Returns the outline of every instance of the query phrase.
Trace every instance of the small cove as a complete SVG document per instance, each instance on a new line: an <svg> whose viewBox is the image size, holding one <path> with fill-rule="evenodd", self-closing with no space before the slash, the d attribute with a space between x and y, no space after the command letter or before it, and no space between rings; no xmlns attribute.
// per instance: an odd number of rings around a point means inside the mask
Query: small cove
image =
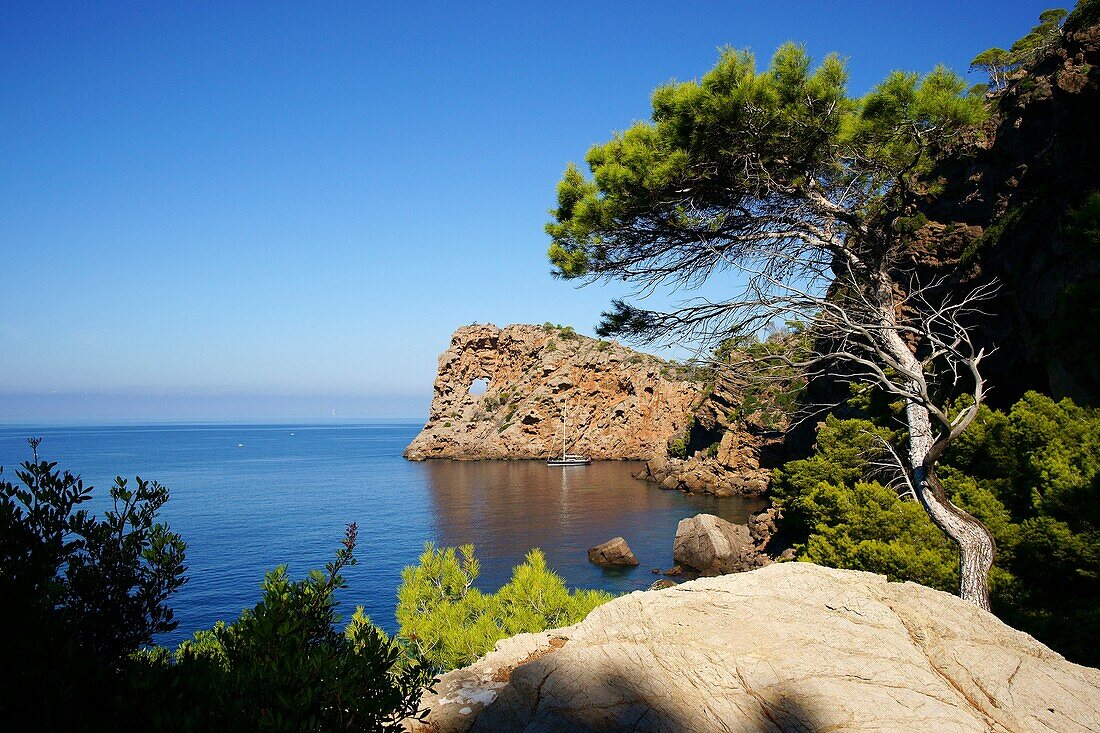
<svg viewBox="0 0 1100 733"><path fill-rule="evenodd" d="M483 571L477 586L495 591L530 549L538 546L569 587L600 588L617 594L645 588L656 578L649 569L671 567L676 522L699 512L714 513L732 522L744 522L764 501L671 493L631 477L642 465L636 462L599 462L587 467L550 468L540 461L408 462L400 454L422 425L417 422L379 422L341 425L226 425L222 424L0 428L0 458L4 480L13 481L18 464L30 457L25 437L42 436L41 456L82 477L96 488L90 510L101 514L114 475L154 479L171 488L172 498L161 514L188 542L189 581L172 601L180 627L157 641L172 645L220 619L229 620L256 602L263 573L284 562L295 579L332 558L346 522L359 523L358 565L346 572L349 587L340 594L344 616L361 604L376 623L393 632L395 598L402 568L415 562L427 540L443 546L473 543ZM618 535L625 537L642 565L630 570L604 570L587 563L586 548Z"/></svg>

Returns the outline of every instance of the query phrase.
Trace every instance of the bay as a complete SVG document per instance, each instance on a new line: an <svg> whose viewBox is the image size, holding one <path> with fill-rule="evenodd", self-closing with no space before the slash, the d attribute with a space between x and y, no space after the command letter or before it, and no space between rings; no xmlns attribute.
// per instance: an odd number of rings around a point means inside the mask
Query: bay
<svg viewBox="0 0 1100 733"><path fill-rule="evenodd" d="M569 587L600 588L616 594L646 588L655 578L650 568L670 568L676 524L680 519L705 511L741 523L764 502L662 491L632 477L643 465L636 462L597 462L587 467L552 468L539 461L408 462L400 454L420 429L419 422L381 421L356 424L303 425L197 424L192 425L0 427L0 462L5 480L14 481L17 465L31 456L25 438L43 437L40 455L96 486L90 509L99 514L108 507L107 491L117 475L158 481L171 489L171 499L160 514L187 542L188 583L171 599L180 628L156 640L171 646L219 620L231 620L257 602L263 573L284 562L295 579L331 560L348 522L359 524L358 564L345 572L349 587L339 594L345 616L361 604L374 621L391 633L397 628L394 613L401 569L415 563L428 540L445 547L473 542L483 570L477 586L490 591L505 583L529 550L538 546ZM587 562L587 548L619 535L625 537L641 564L630 570L603 570Z"/></svg>

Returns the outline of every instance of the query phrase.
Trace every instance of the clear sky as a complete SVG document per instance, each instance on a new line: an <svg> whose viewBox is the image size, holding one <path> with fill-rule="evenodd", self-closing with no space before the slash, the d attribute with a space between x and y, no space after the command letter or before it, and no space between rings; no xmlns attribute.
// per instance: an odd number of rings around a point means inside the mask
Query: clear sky
<svg viewBox="0 0 1100 733"><path fill-rule="evenodd" d="M561 322L588 333L616 289L574 286L549 277L543 226L564 165L633 120L648 118L650 91L663 80L695 78L711 67L719 46L751 47L764 63L780 42L798 40L817 58L834 49L849 58L852 92L861 94L895 67L925 72L941 61L963 74L975 53L1025 34L1048 3L1006 0L959 2L847 2L243 3L6 2L0 8L0 344L0 422L294 417L425 416L438 356L455 327L473 322Z"/></svg>

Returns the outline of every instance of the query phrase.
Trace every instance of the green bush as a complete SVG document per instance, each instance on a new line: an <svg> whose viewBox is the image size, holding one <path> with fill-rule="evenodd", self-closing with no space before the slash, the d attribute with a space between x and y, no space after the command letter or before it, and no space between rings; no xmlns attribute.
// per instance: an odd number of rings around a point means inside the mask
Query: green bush
<svg viewBox="0 0 1100 733"><path fill-rule="evenodd" d="M110 490L111 506L99 520L82 507L94 490L71 473L56 471L56 463L38 460L38 440L31 440L33 458L18 470L19 485L0 480L0 588L6 637L0 648L0 720L21 720L29 712L42 730L108 728L125 713L125 681L130 655L157 635L177 627L167 600L185 581L185 542L165 524L156 521L158 512L170 496L166 487L137 478L133 486L119 476Z"/></svg>
<svg viewBox="0 0 1100 733"><path fill-rule="evenodd" d="M313 731L342 729L395 731L397 718L414 713L422 685L429 683L433 669L405 655L402 647L372 625L360 609L342 632L337 631L335 591L345 586L339 571L354 562L355 526L351 525L335 561L301 581L291 581L282 566L265 576L261 601L233 623L198 632L175 652L151 645L154 635L177 628L167 600L184 582L184 541L156 518L169 496L168 488L138 478L133 485L119 477L110 491L112 505L99 520L79 506L91 499L92 487L37 456L38 441L32 441L33 457L17 473L21 486L0 480L0 593L8 635L0 650L0 720L17 721L32 715L36 730L153 730L176 731L237 730Z"/></svg>
<svg viewBox="0 0 1100 733"><path fill-rule="evenodd" d="M405 568L398 594L397 618L400 625L399 638L420 656L446 670L468 665L492 649L497 640L521 633L535 632L576 623L597 606L611 599L610 595L601 591L579 590L569 591L560 577L547 568L544 555L537 549L530 550L523 564L514 568L511 581L494 593L484 593L473 586L481 570L472 545L438 549L429 542L416 565Z"/></svg>
<svg viewBox="0 0 1100 733"><path fill-rule="evenodd" d="M378 731L399 730L398 720L416 712L421 688L429 682L435 670L418 660L406 658L400 645L371 623L360 606L342 632L334 592L346 586L340 571L355 563L356 525L351 524L334 561L327 564L325 571L314 570L303 580L291 581L283 565L265 575L260 602L229 625L221 622L180 645L173 656L161 648L140 655L143 665L135 683L144 698L152 727L162 730L244 730L305 731L352 730Z"/></svg>
<svg viewBox="0 0 1100 733"><path fill-rule="evenodd" d="M560 337L565 340L572 340L578 338L578 334L572 326L560 326L558 330Z"/></svg>
<svg viewBox="0 0 1100 733"><path fill-rule="evenodd" d="M1096 666L1100 659L1100 545L1100 410L1078 407L1068 400L1057 402L1032 391L1006 414L983 407L973 425L950 447L939 472L945 489L955 502L982 520L996 539L998 552L991 576L992 604L995 612L1007 622L1036 636L1073 660ZM776 501L784 507L784 526L800 541L796 548L799 559L827 565L879 572L897 580L910 580L952 592L957 587L957 548L937 529L917 502L880 483L886 479L877 466L885 456L885 443L897 444L905 437L863 420L841 420L830 416L819 429L815 455L785 464L772 485Z"/></svg>

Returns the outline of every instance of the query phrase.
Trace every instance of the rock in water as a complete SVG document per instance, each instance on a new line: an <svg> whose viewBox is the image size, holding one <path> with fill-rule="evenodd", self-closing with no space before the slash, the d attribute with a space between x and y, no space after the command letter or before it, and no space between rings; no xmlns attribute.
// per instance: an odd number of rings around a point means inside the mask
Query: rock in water
<svg viewBox="0 0 1100 733"><path fill-rule="evenodd" d="M567 450L594 459L646 459L666 453L668 439L684 431L703 384L690 381L691 370L629 349L611 341L598 341L559 327L518 324L501 328L491 325L468 325L455 331L449 347L440 357L428 422L404 453L408 459L541 459L562 452L562 410L567 405ZM478 380L488 381L484 394L473 394L469 388Z"/></svg>
<svg viewBox="0 0 1100 733"><path fill-rule="evenodd" d="M752 572L697 580L662 591L632 593L600 606L577 626L500 641L496 651L470 667L446 674L423 702L433 709L428 719L435 733L471 730L552 733L570 731L691 731L698 733L813 731L940 733L1063 733L1100 730L1100 670L1072 664L1028 635L1008 627L992 615L952 595L910 583L894 583L870 573L829 569L807 563L780 563Z"/></svg>
<svg viewBox="0 0 1100 733"><path fill-rule="evenodd" d="M755 549L748 527L730 523L712 514L700 514L680 521L675 535L673 555L676 562L693 568L705 576L717 575L754 569L769 561Z"/></svg>
<svg viewBox="0 0 1100 733"><path fill-rule="evenodd" d="M639 563L623 537L616 537L588 550L588 558L590 562L602 567L625 566L637 566Z"/></svg>

